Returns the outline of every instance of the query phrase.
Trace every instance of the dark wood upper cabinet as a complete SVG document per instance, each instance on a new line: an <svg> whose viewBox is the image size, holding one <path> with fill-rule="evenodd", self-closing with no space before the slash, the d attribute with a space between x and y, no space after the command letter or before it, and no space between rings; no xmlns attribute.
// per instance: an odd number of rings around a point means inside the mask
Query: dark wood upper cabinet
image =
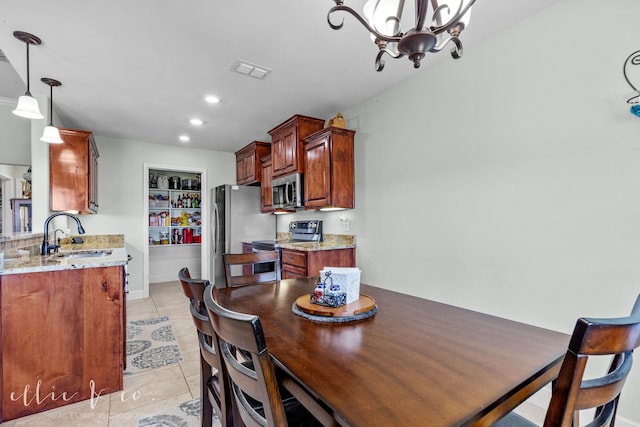
<svg viewBox="0 0 640 427"><path fill-rule="evenodd" d="M260 160L271 153L271 144L266 142L254 141L235 153L236 157L236 169L237 185L260 185L262 178L262 167L260 163Z"/></svg>
<svg viewBox="0 0 640 427"><path fill-rule="evenodd" d="M273 178L297 172L304 173L304 168L302 139L311 134L323 128L325 120L301 115L295 115L268 132L272 138L272 150Z"/></svg>
<svg viewBox="0 0 640 427"><path fill-rule="evenodd" d="M59 128L63 144L49 144L49 153L50 205L51 211L66 211L82 213L98 213L98 152L93 135L91 131Z"/></svg>
<svg viewBox="0 0 640 427"><path fill-rule="evenodd" d="M304 193L305 207L314 209L355 208L354 148L354 139L355 131L341 128L329 127L306 137L303 142L304 146L304 158L306 171L304 177Z"/></svg>
<svg viewBox="0 0 640 427"><path fill-rule="evenodd" d="M261 159L262 174L261 191L261 213L270 213L274 211L273 204L272 179L272 155L268 155Z"/></svg>

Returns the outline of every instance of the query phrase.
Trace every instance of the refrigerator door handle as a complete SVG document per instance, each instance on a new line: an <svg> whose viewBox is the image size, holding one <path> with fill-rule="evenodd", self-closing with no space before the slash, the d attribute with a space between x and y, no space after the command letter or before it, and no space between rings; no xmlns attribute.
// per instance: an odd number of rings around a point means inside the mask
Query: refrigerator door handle
<svg viewBox="0 0 640 427"><path fill-rule="evenodd" d="M217 258L218 256L219 232L220 233L219 227L220 225L218 204L214 202L214 214L212 219L214 244L213 252L214 254L214 258Z"/></svg>

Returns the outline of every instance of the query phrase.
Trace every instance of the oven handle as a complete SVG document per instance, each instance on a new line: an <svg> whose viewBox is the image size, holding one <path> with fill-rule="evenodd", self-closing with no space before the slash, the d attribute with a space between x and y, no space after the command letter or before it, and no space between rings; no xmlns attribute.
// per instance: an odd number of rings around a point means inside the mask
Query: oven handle
<svg viewBox="0 0 640 427"><path fill-rule="evenodd" d="M286 206L290 206L292 202L289 196L291 191L293 190L293 183L289 182L288 181L285 185L285 198Z"/></svg>

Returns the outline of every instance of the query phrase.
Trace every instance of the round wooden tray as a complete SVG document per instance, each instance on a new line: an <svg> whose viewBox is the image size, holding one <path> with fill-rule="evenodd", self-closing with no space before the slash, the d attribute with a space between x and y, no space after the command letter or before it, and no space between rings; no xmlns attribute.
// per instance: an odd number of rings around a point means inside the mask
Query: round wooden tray
<svg viewBox="0 0 640 427"><path fill-rule="evenodd" d="M299 297L298 297L295 303L298 308L303 312L311 315L329 317L350 317L371 311L376 305L374 298L364 294L360 294L359 300L353 302L336 308L310 303L310 294L305 294Z"/></svg>

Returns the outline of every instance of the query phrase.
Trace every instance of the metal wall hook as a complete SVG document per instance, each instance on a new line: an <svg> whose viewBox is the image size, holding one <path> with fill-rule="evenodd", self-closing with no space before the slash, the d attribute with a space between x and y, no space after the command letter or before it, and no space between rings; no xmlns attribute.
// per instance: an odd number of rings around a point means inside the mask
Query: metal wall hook
<svg viewBox="0 0 640 427"><path fill-rule="evenodd" d="M623 66L623 74L625 79L629 85L637 94L627 100L627 103L632 104L638 104L640 101L640 92L636 86L630 81L627 73L627 69L629 65L640 65L640 50L637 50L629 55L626 59Z"/></svg>

